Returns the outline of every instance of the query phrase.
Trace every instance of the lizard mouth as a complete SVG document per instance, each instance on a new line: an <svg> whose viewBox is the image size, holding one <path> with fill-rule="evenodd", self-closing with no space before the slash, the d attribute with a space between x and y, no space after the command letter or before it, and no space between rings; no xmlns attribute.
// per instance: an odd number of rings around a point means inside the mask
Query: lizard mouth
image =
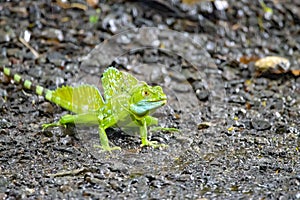
<svg viewBox="0 0 300 200"><path fill-rule="evenodd" d="M167 104L167 99L163 99L158 102L162 102L162 106L163 105Z"/></svg>
<svg viewBox="0 0 300 200"><path fill-rule="evenodd" d="M137 106L142 107L143 107L148 110L151 110L156 109L166 104L167 103L167 99L165 98L161 98L163 99L158 99L152 100L142 101L137 104Z"/></svg>
<svg viewBox="0 0 300 200"><path fill-rule="evenodd" d="M151 100L147 102L152 103L157 103L161 102L162 105L165 105L167 102L167 98L161 98L163 99L155 100Z"/></svg>
<svg viewBox="0 0 300 200"><path fill-rule="evenodd" d="M151 110L155 110L167 104L167 101L165 100L159 100L161 101L148 102L149 106L149 112Z"/></svg>
<svg viewBox="0 0 300 200"><path fill-rule="evenodd" d="M167 96L163 95L161 96L160 97L160 98L153 99L149 99L149 101L154 101L152 102L159 101L166 101L167 100Z"/></svg>
<svg viewBox="0 0 300 200"><path fill-rule="evenodd" d="M160 107L161 107L167 103L167 99L165 98L161 98L163 99L155 100L143 100L135 104L132 104L130 109L131 109L132 112L138 116L143 116L148 113L151 112L152 112Z"/></svg>

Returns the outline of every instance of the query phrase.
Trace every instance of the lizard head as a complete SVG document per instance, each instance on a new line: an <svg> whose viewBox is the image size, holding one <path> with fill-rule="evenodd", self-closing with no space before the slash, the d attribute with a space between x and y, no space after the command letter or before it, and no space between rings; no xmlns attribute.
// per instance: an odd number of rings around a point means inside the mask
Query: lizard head
<svg viewBox="0 0 300 200"><path fill-rule="evenodd" d="M167 102L167 97L160 86L150 86L145 83L146 82L141 82L141 84L138 84L134 89L131 94L130 105L130 111L137 116L141 117L148 114L152 112L156 109L166 104Z"/></svg>

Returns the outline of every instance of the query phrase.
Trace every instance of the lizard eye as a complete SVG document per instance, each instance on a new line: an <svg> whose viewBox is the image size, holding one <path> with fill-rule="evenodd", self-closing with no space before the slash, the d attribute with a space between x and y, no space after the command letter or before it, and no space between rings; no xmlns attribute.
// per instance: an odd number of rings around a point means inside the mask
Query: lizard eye
<svg viewBox="0 0 300 200"><path fill-rule="evenodd" d="M145 90L142 92L143 97L144 96L148 96L149 94L149 92Z"/></svg>

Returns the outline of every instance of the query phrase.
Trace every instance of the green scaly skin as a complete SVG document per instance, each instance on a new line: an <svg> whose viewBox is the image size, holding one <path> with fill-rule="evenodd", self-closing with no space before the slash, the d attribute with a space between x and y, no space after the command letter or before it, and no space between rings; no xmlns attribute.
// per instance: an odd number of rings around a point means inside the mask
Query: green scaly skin
<svg viewBox="0 0 300 200"><path fill-rule="evenodd" d="M115 126L120 121L127 119L131 120L125 125L140 128L141 146L150 146L155 148L159 147L163 147L167 146L153 141L147 140L147 127L153 125L157 125L159 119L150 116L156 109L166 104L167 98L161 87L157 86L148 86L145 82L139 81L134 77L126 72L122 72L110 66L104 73L102 79L102 83L104 90L104 101L99 91L95 86L89 85L81 85L77 87L64 86L55 90L49 90L34 84L28 80L23 80L19 74L13 74L9 68L0 66L0 70L7 76L14 80L15 83L22 84L24 88L35 91L36 94L44 96L47 100L60 106L76 114L74 115L67 114L61 117L58 122L42 125L43 130L50 127L61 126L65 126L70 123L74 123L86 125L99 125L99 133L101 146L96 144L95 147L101 148L105 151L120 150L120 147L110 147L105 129Z"/></svg>

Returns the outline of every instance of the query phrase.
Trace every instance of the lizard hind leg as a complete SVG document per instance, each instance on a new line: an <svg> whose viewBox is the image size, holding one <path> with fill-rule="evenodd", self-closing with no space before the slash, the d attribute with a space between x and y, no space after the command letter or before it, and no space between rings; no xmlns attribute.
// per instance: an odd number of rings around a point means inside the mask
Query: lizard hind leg
<svg viewBox="0 0 300 200"><path fill-rule="evenodd" d="M142 141L141 147L148 146L155 148L163 147L167 147L169 145L162 144L158 144L157 141L149 141L147 138L147 123L146 119L141 127L140 125L140 129L141 143Z"/></svg>
<svg viewBox="0 0 300 200"><path fill-rule="evenodd" d="M67 115L62 116L58 122L50 123L46 124L48 123L42 125L43 130L47 129L51 127L55 127L60 126L66 127L67 124L74 123L75 121L76 116L75 115L71 115L67 114Z"/></svg>

